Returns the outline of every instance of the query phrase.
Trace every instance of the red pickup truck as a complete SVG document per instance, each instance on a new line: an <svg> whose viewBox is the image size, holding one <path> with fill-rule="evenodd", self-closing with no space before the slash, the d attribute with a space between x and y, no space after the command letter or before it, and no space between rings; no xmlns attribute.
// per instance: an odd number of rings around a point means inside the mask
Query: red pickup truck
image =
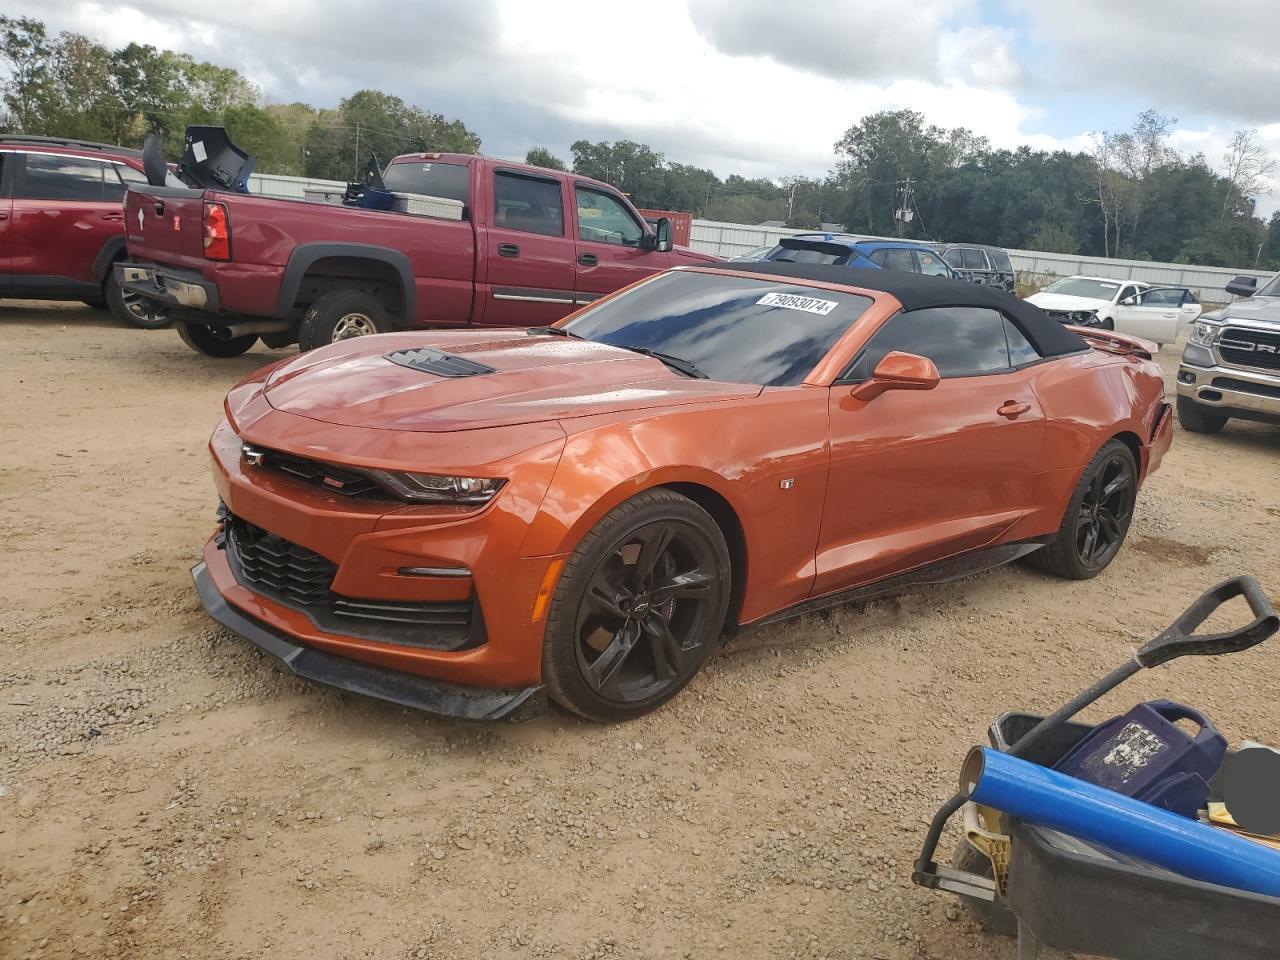
<svg viewBox="0 0 1280 960"><path fill-rule="evenodd" d="M706 263L719 258L672 247L670 221L647 222L616 188L577 175L475 156L427 153L395 157L382 176L387 191L442 198L437 215L419 215L183 187L131 185L124 204L129 258L116 268L124 288L165 308L188 346L210 356L242 355L260 338L274 348L297 341L303 351L353 336L415 327L481 325L546 326L581 305L648 275L681 263Z"/></svg>

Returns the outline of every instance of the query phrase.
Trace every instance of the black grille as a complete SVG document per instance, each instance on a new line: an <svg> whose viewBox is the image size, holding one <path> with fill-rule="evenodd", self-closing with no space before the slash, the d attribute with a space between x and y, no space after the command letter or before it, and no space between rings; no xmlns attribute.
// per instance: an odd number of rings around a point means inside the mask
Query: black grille
<svg viewBox="0 0 1280 960"><path fill-rule="evenodd" d="M331 587L338 566L320 555L231 514L224 506L219 512L223 530L223 542L237 580L254 591L306 614L318 628L330 633L395 644L453 651L485 642L484 624L475 600L428 602L350 598L333 593Z"/></svg>
<svg viewBox="0 0 1280 960"><path fill-rule="evenodd" d="M1224 362L1234 365L1271 370L1280 370L1280 334L1238 327L1228 327L1221 334L1218 341L1218 348Z"/></svg>
<svg viewBox="0 0 1280 960"><path fill-rule="evenodd" d="M1212 381L1213 387L1280 399L1280 386L1274 386L1249 382L1227 377L1215 377Z"/></svg>
<svg viewBox="0 0 1280 960"><path fill-rule="evenodd" d="M330 491L350 497L378 497L389 498L388 493L371 478L364 474L325 463L276 451L263 450L262 466L279 470Z"/></svg>
<svg viewBox="0 0 1280 960"><path fill-rule="evenodd" d="M257 591L292 606L308 606L327 602L332 582L337 571L336 565L318 554L234 516L229 516L224 523L228 545L238 562L240 580Z"/></svg>
<svg viewBox="0 0 1280 960"><path fill-rule="evenodd" d="M409 368L443 377L454 378L496 373L494 368L460 357L430 348L424 347L397 351L384 355L392 362Z"/></svg>

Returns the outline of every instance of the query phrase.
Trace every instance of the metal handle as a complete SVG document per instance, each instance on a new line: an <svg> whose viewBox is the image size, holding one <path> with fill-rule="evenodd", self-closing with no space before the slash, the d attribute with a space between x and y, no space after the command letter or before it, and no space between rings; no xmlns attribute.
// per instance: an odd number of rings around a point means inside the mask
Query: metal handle
<svg viewBox="0 0 1280 960"><path fill-rule="evenodd" d="M1031 409L1030 404L1023 402L1011 401L1007 401L999 407L998 406L996 413L1011 420L1016 418L1022 414L1027 412Z"/></svg>
<svg viewBox="0 0 1280 960"><path fill-rule="evenodd" d="M157 216L163 216L165 207L163 202L158 201L154 203L154 211Z"/></svg>
<svg viewBox="0 0 1280 960"><path fill-rule="evenodd" d="M497 247L497 251L500 256L510 258L518 257L520 252L518 245L511 243L499 243Z"/></svg>
<svg viewBox="0 0 1280 960"><path fill-rule="evenodd" d="M579 255L577 259L579 264L586 266L593 266L598 263L598 259L596 255L589 253L584 253Z"/></svg>
<svg viewBox="0 0 1280 960"><path fill-rule="evenodd" d="M103 215L102 220L110 222L119 222L123 220L123 213L108 213Z"/></svg>
<svg viewBox="0 0 1280 960"><path fill-rule="evenodd" d="M1143 668L1150 668L1183 656L1207 656L1234 653L1253 647L1275 634L1280 627L1280 620L1257 580L1251 576L1241 576L1221 583L1202 594L1191 606L1160 634L1146 643L1137 653L1135 659ZM1243 627L1220 633L1196 634L1195 630L1222 605L1240 596L1245 598L1255 619Z"/></svg>

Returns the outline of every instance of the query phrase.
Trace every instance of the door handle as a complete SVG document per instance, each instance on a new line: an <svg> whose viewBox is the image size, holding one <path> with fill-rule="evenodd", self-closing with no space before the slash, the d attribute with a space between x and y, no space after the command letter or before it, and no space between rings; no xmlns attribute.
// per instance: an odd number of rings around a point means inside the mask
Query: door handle
<svg viewBox="0 0 1280 960"><path fill-rule="evenodd" d="M503 257L513 258L519 256L519 246L513 243L499 243L497 247L498 254Z"/></svg>
<svg viewBox="0 0 1280 960"><path fill-rule="evenodd" d="M4 213L0 213L0 221L8 220L10 215L6 212L2 212Z"/></svg>
<svg viewBox="0 0 1280 960"><path fill-rule="evenodd" d="M155 202L154 207L154 211L156 216L163 216L165 207L163 202Z"/></svg>
<svg viewBox="0 0 1280 960"><path fill-rule="evenodd" d="M1000 415L1010 420L1014 420L1019 416L1029 411L1031 408L1030 404L1023 402L1011 401L1007 401L998 408L996 412Z"/></svg>
<svg viewBox="0 0 1280 960"><path fill-rule="evenodd" d="M110 222L119 222L123 221L123 213L108 213L103 215L102 220Z"/></svg>
<svg viewBox="0 0 1280 960"><path fill-rule="evenodd" d="M598 264L598 259L596 255L591 253L582 253L577 258L578 263L585 266L593 266Z"/></svg>

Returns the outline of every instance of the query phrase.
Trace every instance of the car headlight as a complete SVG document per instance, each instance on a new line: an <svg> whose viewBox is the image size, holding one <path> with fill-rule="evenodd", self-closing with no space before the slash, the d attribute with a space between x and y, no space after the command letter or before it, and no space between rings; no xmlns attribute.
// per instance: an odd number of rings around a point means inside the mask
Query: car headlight
<svg viewBox="0 0 1280 960"><path fill-rule="evenodd" d="M1200 321L1198 321L1193 324L1190 336L1191 342L1207 346L1212 344L1216 339L1219 329L1217 325Z"/></svg>
<svg viewBox="0 0 1280 960"><path fill-rule="evenodd" d="M502 479L481 478L393 471L367 470L367 474L397 495L411 501L422 502L464 504L483 504L492 499L505 483Z"/></svg>
<svg viewBox="0 0 1280 960"><path fill-rule="evenodd" d="M1097 310L1081 310L1069 312L1068 317L1071 324L1083 326L1091 326L1096 324L1097 320Z"/></svg>

